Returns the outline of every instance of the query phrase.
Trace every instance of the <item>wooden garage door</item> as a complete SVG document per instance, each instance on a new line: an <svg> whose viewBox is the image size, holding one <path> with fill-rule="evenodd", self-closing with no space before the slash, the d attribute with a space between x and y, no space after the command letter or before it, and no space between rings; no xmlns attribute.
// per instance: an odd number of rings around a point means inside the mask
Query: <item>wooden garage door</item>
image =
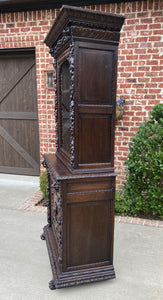
<svg viewBox="0 0 163 300"><path fill-rule="evenodd" d="M8 173L30 175L39 175L39 148L38 127L37 104L36 81L35 56L34 51L18 51L0 52L0 173Z"/></svg>

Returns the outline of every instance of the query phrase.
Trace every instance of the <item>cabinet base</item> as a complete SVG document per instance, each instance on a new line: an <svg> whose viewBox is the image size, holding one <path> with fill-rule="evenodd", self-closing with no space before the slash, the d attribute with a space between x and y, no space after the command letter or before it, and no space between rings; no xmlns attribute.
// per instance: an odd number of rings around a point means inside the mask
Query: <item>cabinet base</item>
<svg viewBox="0 0 163 300"><path fill-rule="evenodd" d="M54 284L53 278L49 283L49 287L51 290L55 290L56 288Z"/></svg>
<svg viewBox="0 0 163 300"><path fill-rule="evenodd" d="M108 265L97 267L92 267L88 268L80 269L73 271L62 272L62 269L61 264L59 264L57 256L51 228L48 225L44 227L44 232L45 238L47 245L48 252L51 265L53 277L52 283L54 288L52 289L55 289L72 286L77 285L94 282L111 279L115 278L115 273L113 265Z"/></svg>

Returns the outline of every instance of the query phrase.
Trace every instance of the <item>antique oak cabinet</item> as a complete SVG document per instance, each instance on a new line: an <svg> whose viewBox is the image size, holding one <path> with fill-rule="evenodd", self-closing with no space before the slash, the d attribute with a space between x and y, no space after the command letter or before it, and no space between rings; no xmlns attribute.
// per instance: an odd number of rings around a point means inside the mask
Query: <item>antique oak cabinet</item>
<svg viewBox="0 0 163 300"><path fill-rule="evenodd" d="M114 278L115 274L113 263L114 202L115 187L114 158L114 137L116 90L117 66L117 54L121 28L125 17L95 11L67 6L63 6L48 35L45 40L46 45L50 48L50 53L54 58L55 80L55 107L56 129L56 155L44 155L43 164L47 170L48 178L48 225L44 227L42 238L46 240L52 270L53 278L49 285L51 289Z"/></svg>

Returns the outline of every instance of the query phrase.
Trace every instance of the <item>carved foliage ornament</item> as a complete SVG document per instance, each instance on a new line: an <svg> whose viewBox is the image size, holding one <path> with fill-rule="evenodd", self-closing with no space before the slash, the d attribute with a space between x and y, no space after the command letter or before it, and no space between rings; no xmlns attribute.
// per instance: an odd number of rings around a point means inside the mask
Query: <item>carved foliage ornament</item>
<svg viewBox="0 0 163 300"><path fill-rule="evenodd" d="M56 135L56 146L57 152L59 149L58 126L58 101L57 92L58 94L57 87L57 72L56 74L57 66L57 61L56 57L59 50L68 42L68 46L70 49L70 53L69 57L70 67L71 83L70 90L70 99L71 105L70 109L71 129L71 165L74 166L74 157L75 159L74 153L75 149L74 148L74 45L73 36L71 30L72 28L68 26L63 31L63 33L61 37L57 42L54 48L51 48L49 52L54 58L54 73L55 97L55 107Z"/></svg>
<svg viewBox="0 0 163 300"><path fill-rule="evenodd" d="M50 188L49 184L50 180L50 171L48 167L48 165L45 160L45 158L42 163L42 164L47 171L47 183L46 181L47 185L47 197L48 195L47 204L47 220L49 227L50 225L50 220L51 222L50 217Z"/></svg>
<svg viewBox="0 0 163 300"><path fill-rule="evenodd" d="M54 169L48 159L46 162L46 158L43 154L44 159L42 163L45 168L46 168L47 172L47 192L48 196L47 209L47 217L48 225L52 227L54 235L58 245L58 259L59 263L62 263L62 258L61 260L62 254L62 242L63 244L62 238L62 234L63 214L62 202L61 187L61 183L60 181L55 179L54 177L55 175L53 171L54 171ZM52 179L53 177L53 180L50 187L50 182L51 182L50 178ZM51 219L53 215L53 219L51 221Z"/></svg>
<svg viewBox="0 0 163 300"><path fill-rule="evenodd" d="M70 96L71 106L70 110L71 126L71 166L74 167L75 155L75 151L74 138L75 134L74 132L75 124L74 126L75 120L75 115L74 98L74 43L73 39L71 39L70 48L70 71L71 79Z"/></svg>
<svg viewBox="0 0 163 300"><path fill-rule="evenodd" d="M52 217L51 223L54 236L55 234L55 239L58 245L58 257L59 263L62 263L62 258L61 260L62 254L62 243L63 245L62 237L62 233L63 215L62 201L61 190L61 185L60 181L56 180L55 182L54 180L51 186L52 193L51 198L52 196L51 203L51 207L52 213L53 219Z"/></svg>

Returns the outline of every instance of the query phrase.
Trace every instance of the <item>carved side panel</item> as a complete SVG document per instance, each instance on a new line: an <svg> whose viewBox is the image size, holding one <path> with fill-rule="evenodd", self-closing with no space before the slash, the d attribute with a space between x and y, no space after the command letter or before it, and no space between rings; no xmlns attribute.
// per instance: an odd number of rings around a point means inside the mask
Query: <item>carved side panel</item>
<svg viewBox="0 0 163 300"><path fill-rule="evenodd" d="M63 236L62 232L63 216L62 203L61 186L61 182L57 180L55 180L54 176L52 174L52 168L51 164L45 156L43 155L44 159L45 158L43 162L42 163L45 168L46 168L47 172L47 191L48 195L47 208L47 218L48 226L52 228L53 233L56 243L58 253L58 257L59 263L62 263L62 250Z"/></svg>
<svg viewBox="0 0 163 300"><path fill-rule="evenodd" d="M63 241L62 236L63 236L62 232L63 216L62 201L61 190L61 186L59 181L53 181L51 185L51 204L50 202L51 210L51 225L54 236L57 246L59 261L59 263L62 263L62 245Z"/></svg>
<svg viewBox="0 0 163 300"><path fill-rule="evenodd" d="M47 171L47 193L48 197L47 202L47 220L49 227L51 222L50 211L50 171L47 164L45 160L42 162L42 164Z"/></svg>

